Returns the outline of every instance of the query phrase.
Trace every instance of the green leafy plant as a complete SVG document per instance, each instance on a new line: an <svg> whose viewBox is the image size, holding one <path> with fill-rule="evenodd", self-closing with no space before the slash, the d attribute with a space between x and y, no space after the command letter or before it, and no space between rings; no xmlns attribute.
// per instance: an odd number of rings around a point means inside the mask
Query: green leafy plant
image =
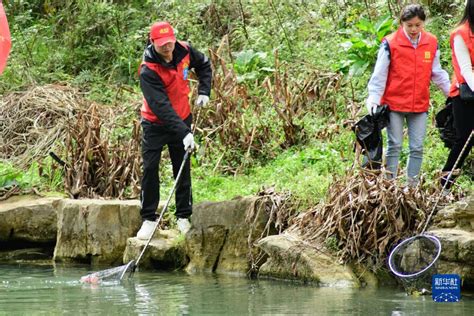
<svg viewBox="0 0 474 316"><path fill-rule="evenodd" d="M348 73L350 77L357 77L365 73L366 70L375 63L378 50L382 39L394 29L395 22L390 16L386 16L374 23L366 19L362 19L355 25L355 29L348 30L349 40L341 44L345 51L346 58L342 59L338 70L344 73Z"/></svg>
<svg viewBox="0 0 474 316"><path fill-rule="evenodd" d="M18 169L10 164L6 163L7 164L0 163L0 187L7 187L17 185L23 188L29 188L35 186L39 186L41 180L38 174L38 164L34 163L30 166L28 170L22 171Z"/></svg>
<svg viewBox="0 0 474 316"><path fill-rule="evenodd" d="M21 172L12 167L11 165L7 164L0 164L0 188L2 187L6 187L17 184L17 180L21 177Z"/></svg>
<svg viewBox="0 0 474 316"><path fill-rule="evenodd" d="M303 1L227 1L222 0L152 1L123 0L117 1L96 1L19 0L3 2L12 34L13 44L7 66L0 82L0 94L23 90L25 86L52 83L70 84L79 87L89 99L110 105L118 113L124 112L114 122L113 139L128 139L141 102L141 94L137 79L137 70L151 23L158 20L169 20L176 30L178 39L189 41L192 45L212 58L211 50L218 53L219 58L214 61L215 72L213 86L211 105L197 115L196 141L201 143L201 149L193 160L193 185L196 203L206 200L226 200L238 195L254 194L263 185L275 185L278 190L291 190L304 208L313 205L323 198L331 181L353 165L353 135L349 126L361 107L359 102L366 95L366 81L383 37L394 29L395 23L391 16L400 13L392 4L397 1L345 1L345 8L333 0ZM443 67L452 74L449 41L449 32L459 19L446 14L461 14L462 1L457 0L451 4L425 2L430 11L426 29L438 36ZM33 186L51 190L61 190L64 173L56 164L42 161L30 170L2 171L3 160L0 164L0 185L14 181L24 189ZM437 185L439 170L446 160L447 152L429 126L423 170L430 184ZM286 138L282 115L277 114L275 104L292 116L287 120L303 128L295 134L297 142L290 147L282 146ZM167 163L166 171L161 173L163 193L167 193L172 184L172 171ZM434 90L432 103L437 107L444 105L444 95ZM467 172L457 182L465 190L473 187ZM222 64L228 65L237 76L235 80L215 67ZM269 93L270 86L262 84L266 77L271 85L277 94ZM340 73L350 74L349 80L329 79L342 77ZM341 42L344 51L335 53ZM277 50L278 63L274 62Z"/></svg>
<svg viewBox="0 0 474 316"><path fill-rule="evenodd" d="M263 52L255 52L252 50L245 50L235 54L234 69L236 71L237 75L238 82L251 81L262 79L269 73L273 72L275 69L268 66L267 53Z"/></svg>
<svg viewBox="0 0 474 316"><path fill-rule="evenodd" d="M340 251L339 242L336 236L332 235L333 236L329 236L325 241L325 245L327 248L328 249L334 252Z"/></svg>

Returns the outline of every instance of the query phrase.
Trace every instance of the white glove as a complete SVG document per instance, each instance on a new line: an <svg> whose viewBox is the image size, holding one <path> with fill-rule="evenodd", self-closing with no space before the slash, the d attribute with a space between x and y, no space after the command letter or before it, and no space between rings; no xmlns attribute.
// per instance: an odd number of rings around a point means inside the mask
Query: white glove
<svg viewBox="0 0 474 316"><path fill-rule="evenodd" d="M209 101L209 97L205 95L199 95L197 99L196 100L196 105L200 107L205 106Z"/></svg>
<svg viewBox="0 0 474 316"><path fill-rule="evenodd" d="M377 110L378 104L368 99L367 99L366 103L366 107L369 113L369 115L373 115L375 114Z"/></svg>
<svg viewBox="0 0 474 316"><path fill-rule="evenodd" d="M193 134L192 133L188 133L183 139L183 143L184 147L185 150L189 150L187 149L193 150L195 145L194 142Z"/></svg>

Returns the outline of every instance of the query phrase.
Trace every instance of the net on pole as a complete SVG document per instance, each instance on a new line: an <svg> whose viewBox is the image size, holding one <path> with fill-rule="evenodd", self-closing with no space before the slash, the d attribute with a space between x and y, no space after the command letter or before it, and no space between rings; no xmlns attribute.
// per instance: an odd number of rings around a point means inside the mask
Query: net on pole
<svg viewBox="0 0 474 316"><path fill-rule="evenodd" d="M389 259L389 269L398 277L408 294L412 294L416 292L423 293L431 292L431 276L437 273L437 261L441 253L441 243L435 236L423 234L406 239L395 247L390 254Z"/></svg>
<svg viewBox="0 0 474 316"><path fill-rule="evenodd" d="M166 212L174 192L177 186L184 168L192 149L188 149L185 153L184 157L177 175L176 176L175 181L165 205L162 210L159 217L156 222L153 231L150 235L145 245L139 255L137 259L131 261L125 265L96 272L89 274L85 276L81 277L80 281L85 283L89 283L96 284L101 283L105 281L118 282L122 281L126 277L130 277L137 268L142 257L151 241L155 232L161 221L165 212Z"/></svg>
<svg viewBox="0 0 474 316"><path fill-rule="evenodd" d="M120 281L131 276L133 274L135 266L135 261L133 260L128 263L124 265L92 273L81 277L80 281L84 283L88 283L95 284L104 282L108 281L111 282Z"/></svg>

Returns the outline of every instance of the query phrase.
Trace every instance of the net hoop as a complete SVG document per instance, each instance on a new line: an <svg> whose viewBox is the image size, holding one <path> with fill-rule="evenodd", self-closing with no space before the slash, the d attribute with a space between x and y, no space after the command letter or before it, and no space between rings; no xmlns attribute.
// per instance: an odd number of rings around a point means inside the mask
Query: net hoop
<svg viewBox="0 0 474 316"><path fill-rule="evenodd" d="M441 243L438 238L432 235L422 234L424 235L419 235L411 237L405 240L399 244L391 251L388 262L390 270L398 277L403 279L416 277L422 274L431 268L435 264L439 257L441 253ZM415 239L419 239L420 237L427 238L435 244L437 249L437 253L434 259L429 265L420 271L415 273L409 274L404 274L399 272L394 268L393 263L393 255L397 253L399 249L403 247L408 243Z"/></svg>
<svg viewBox="0 0 474 316"><path fill-rule="evenodd" d="M133 274L135 266L135 262L136 261L132 260L127 264L126 264L121 274L119 279L122 280L128 271L129 271L129 276L131 276ZM130 269L130 272L129 270Z"/></svg>

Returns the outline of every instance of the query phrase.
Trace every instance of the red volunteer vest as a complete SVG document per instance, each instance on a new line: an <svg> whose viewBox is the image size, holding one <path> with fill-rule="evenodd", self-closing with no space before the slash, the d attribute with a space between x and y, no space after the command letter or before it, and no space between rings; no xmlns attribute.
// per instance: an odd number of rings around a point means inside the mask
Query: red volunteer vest
<svg viewBox="0 0 474 316"><path fill-rule="evenodd" d="M165 67L157 63L143 62L140 67L144 65L144 64L156 73L161 79L165 87L166 92L174 110L184 121L191 113L189 101L189 96L190 90L188 82L190 58L189 53L179 62L176 68L177 69ZM141 109L141 116L148 121L156 123L160 123L159 118L152 112L144 97ZM187 50L188 48L184 43L180 42Z"/></svg>
<svg viewBox="0 0 474 316"><path fill-rule="evenodd" d="M469 51L471 59L471 64L474 65L473 57L474 55L473 40L474 36L471 31L468 23L464 23L464 24L458 27L450 33L450 42L452 53L452 61L454 72L452 79L449 96L451 97L455 97L459 95L459 85L466 82L461 73L459 65L454 52L454 38L456 35L460 35L464 41Z"/></svg>
<svg viewBox="0 0 474 316"><path fill-rule="evenodd" d="M428 111L429 105L430 93L429 89L432 72L432 67L437 48L437 40L435 36L427 32L422 32L420 41L416 49L413 46L401 27L398 30L385 38L388 42L390 51L390 63L387 81L385 91L380 104L388 104L391 111L408 112L414 112L419 113Z"/></svg>

